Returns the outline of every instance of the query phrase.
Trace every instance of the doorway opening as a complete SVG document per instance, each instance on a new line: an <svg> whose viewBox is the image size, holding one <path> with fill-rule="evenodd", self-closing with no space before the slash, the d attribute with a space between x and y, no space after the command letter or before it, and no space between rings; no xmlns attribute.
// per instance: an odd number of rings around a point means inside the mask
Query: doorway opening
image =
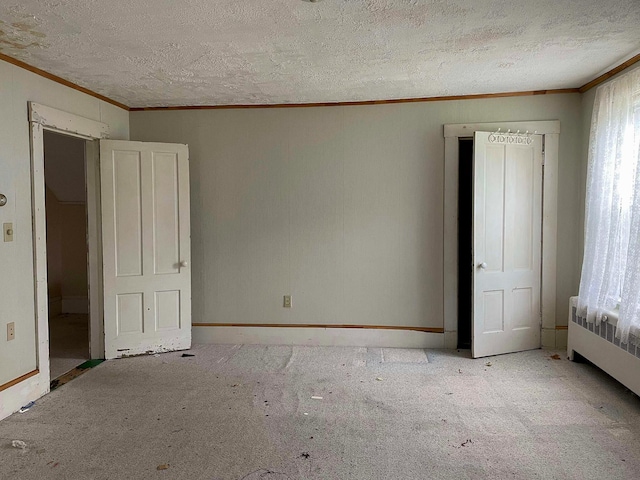
<svg viewBox="0 0 640 480"><path fill-rule="evenodd" d="M86 165L86 140L50 131L43 131L44 149L45 204L46 226L47 280L50 374L52 381L90 359L90 336L88 255Z"/></svg>
<svg viewBox="0 0 640 480"><path fill-rule="evenodd" d="M473 262L473 149L474 143L472 137L467 138L459 138L458 161L459 172L458 185L458 305L458 339L457 348L464 349L471 349L472 323L472 288L473 280L472 276Z"/></svg>

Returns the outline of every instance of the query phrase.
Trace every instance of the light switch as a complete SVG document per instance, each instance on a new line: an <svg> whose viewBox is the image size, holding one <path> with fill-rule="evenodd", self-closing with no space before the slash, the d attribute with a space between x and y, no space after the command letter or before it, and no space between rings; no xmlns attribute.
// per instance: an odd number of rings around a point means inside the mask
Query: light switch
<svg viewBox="0 0 640 480"><path fill-rule="evenodd" d="M4 223L3 226L4 242L12 242L14 233L13 224L11 223Z"/></svg>
<svg viewBox="0 0 640 480"><path fill-rule="evenodd" d="M292 300L291 295L286 295L284 296L283 307L286 308L291 308L292 306Z"/></svg>

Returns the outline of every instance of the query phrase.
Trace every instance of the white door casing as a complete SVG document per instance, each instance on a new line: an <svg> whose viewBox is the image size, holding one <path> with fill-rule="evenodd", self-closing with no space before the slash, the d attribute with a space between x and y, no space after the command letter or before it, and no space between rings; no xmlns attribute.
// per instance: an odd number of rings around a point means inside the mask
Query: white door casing
<svg viewBox="0 0 640 480"><path fill-rule="evenodd" d="M35 289L34 301L36 330L36 369L18 378L15 384L6 388L0 392L0 419L4 418L17 410L22 406L41 397L49 392L50 382L48 305L47 293L48 289L46 246L46 220L44 170L44 131L51 131L91 141L109 137L109 125L98 121L32 102L28 102L31 146L31 193L34 289ZM99 331L92 326L91 335L96 335ZM102 355L92 349L91 354ZM90 301L95 304L93 296Z"/></svg>
<svg viewBox="0 0 640 480"><path fill-rule="evenodd" d="M103 252L105 358L111 358L186 349L191 347L191 302L188 149L187 145L101 140L100 146Z"/></svg>
<svg viewBox="0 0 640 480"><path fill-rule="evenodd" d="M531 349L540 348L541 313L542 171L542 135L512 136L496 135L486 132L474 132L474 209L473 324L472 353L474 358Z"/></svg>

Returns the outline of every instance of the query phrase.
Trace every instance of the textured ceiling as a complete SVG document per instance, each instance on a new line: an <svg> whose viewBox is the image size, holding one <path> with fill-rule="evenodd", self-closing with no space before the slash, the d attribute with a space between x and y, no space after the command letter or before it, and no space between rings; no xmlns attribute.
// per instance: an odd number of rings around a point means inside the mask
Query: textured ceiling
<svg viewBox="0 0 640 480"><path fill-rule="evenodd" d="M295 0L0 0L0 51L130 106L257 104L356 101L579 87L606 69L640 51L640 0L325 0L315 3Z"/></svg>

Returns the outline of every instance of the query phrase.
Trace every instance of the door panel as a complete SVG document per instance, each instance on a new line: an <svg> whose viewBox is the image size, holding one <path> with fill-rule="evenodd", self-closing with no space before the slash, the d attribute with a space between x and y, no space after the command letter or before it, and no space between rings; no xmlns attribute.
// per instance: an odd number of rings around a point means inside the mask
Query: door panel
<svg viewBox="0 0 640 480"><path fill-rule="evenodd" d="M154 221L153 234L154 270L156 274L179 274L180 251L179 238L178 157L174 154L154 153L152 158L153 174L153 197Z"/></svg>
<svg viewBox="0 0 640 480"><path fill-rule="evenodd" d="M101 145L101 177L103 234L105 357L110 358L191 348L191 306L189 208L188 153L185 145L102 140Z"/></svg>
<svg viewBox="0 0 640 480"><path fill-rule="evenodd" d="M493 291L487 291L483 292L483 316L485 320L483 327L483 333L487 333L502 332L504 329L504 292L501 290L497 290Z"/></svg>
<svg viewBox="0 0 640 480"><path fill-rule="evenodd" d="M482 230L483 236L481 246L484 260L488 265L487 269L491 272L497 272L502 271L504 262L503 235L503 227L505 219L504 203L505 177L505 165L499 151L493 146L488 152L485 168L485 174L482 179L485 196L481 221L483 221Z"/></svg>
<svg viewBox="0 0 640 480"><path fill-rule="evenodd" d="M540 297L542 201L542 137L538 135L515 137L476 131L474 142L474 223L473 324L472 353L476 357L540 348Z"/></svg>
<svg viewBox="0 0 640 480"><path fill-rule="evenodd" d="M130 293L128 294L116 294L117 308L117 335L133 333L144 333L143 293Z"/></svg>
<svg viewBox="0 0 640 480"><path fill-rule="evenodd" d="M113 151L113 179L112 196L115 200L114 204L116 273L117 276L137 276L142 275L142 252L141 175L140 168L141 164L139 152Z"/></svg>
<svg viewBox="0 0 640 480"><path fill-rule="evenodd" d="M535 165L533 153L533 149L527 148L516 148L509 151L511 163L510 176L507 180L509 192L508 197L515 200L511 211L512 215L506 227L511 233L510 240L514 245L510 250L513 256L513 266L514 270L530 271L533 267L533 244L532 246L534 203Z"/></svg>
<svg viewBox="0 0 640 480"><path fill-rule="evenodd" d="M172 291L155 292L156 320L156 328L160 330L180 329L180 290L174 290Z"/></svg>

